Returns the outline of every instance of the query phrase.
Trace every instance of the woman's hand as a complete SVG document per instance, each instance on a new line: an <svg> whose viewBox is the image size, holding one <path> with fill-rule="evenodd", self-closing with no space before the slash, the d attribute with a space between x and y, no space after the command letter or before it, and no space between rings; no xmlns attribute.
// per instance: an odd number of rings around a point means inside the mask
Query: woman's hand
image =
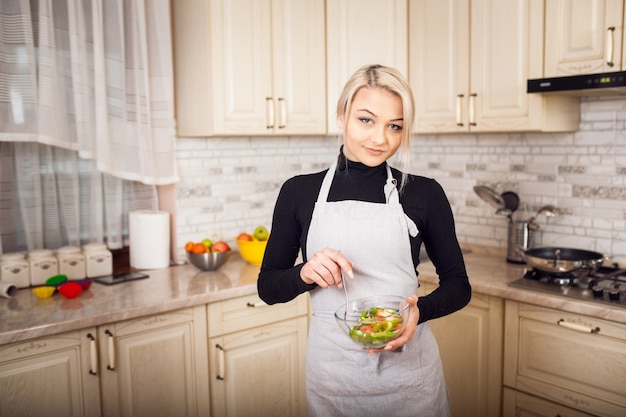
<svg viewBox="0 0 626 417"><path fill-rule="evenodd" d="M304 265L300 272L300 276L303 281L308 284L316 283L323 288L327 288L331 286L336 285L341 288L342 286L342 270L348 277L353 278L352 263L347 260L339 251L330 248L326 248L315 253L311 259Z"/></svg>
<svg viewBox="0 0 626 417"><path fill-rule="evenodd" d="M372 353L389 351L393 351L407 344L414 336L419 318L419 310L417 307L418 295L409 295L405 300L410 304L409 315L405 329L399 337L391 341L383 348L368 349L368 353Z"/></svg>

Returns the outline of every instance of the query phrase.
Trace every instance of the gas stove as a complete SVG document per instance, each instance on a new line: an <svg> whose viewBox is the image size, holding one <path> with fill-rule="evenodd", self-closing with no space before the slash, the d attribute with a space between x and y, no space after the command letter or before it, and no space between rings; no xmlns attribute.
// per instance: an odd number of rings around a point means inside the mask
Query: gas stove
<svg viewBox="0 0 626 417"><path fill-rule="evenodd" d="M615 267L602 266L595 272L587 276L581 277L571 274L553 274L535 269L527 269L523 277L508 284L514 287L538 291L575 299L612 305L626 308L626 270Z"/></svg>

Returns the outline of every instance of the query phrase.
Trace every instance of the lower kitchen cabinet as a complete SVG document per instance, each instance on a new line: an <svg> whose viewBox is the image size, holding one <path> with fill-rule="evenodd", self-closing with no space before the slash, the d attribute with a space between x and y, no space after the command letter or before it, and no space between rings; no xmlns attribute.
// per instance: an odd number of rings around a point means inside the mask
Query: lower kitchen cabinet
<svg viewBox="0 0 626 417"><path fill-rule="evenodd" d="M80 416L101 417L100 396L100 380L97 362L96 337L96 328L90 328L27 341L0 346L0 416L5 417L76 417Z"/></svg>
<svg viewBox="0 0 626 417"><path fill-rule="evenodd" d="M204 305L121 322L99 327L102 408L104 417L136 417L141 416L162 417L209 416L208 360L207 355L206 309Z"/></svg>
<svg viewBox="0 0 626 417"><path fill-rule="evenodd" d="M551 402L504 387L503 392L503 408L504 410L503 417L533 416L540 417L593 417L593 415L581 412L562 405Z"/></svg>
<svg viewBox="0 0 626 417"><path fill-rule="evenodd" d="M553 410L558 409L560 415L588 415L611 417L626 417L626 324L613 322L592 317L507 300L505 307L505 329L504 385L517 392L507 394L509 399L504 405L504 416L521 416L518 410L533 407L535 415L556 415ZM577 410L580 414L568 414L569 409ZM537 399L531 401L528 396Z"/></svg>
<svg viewBox="0 0 626 417"><path fill-rule="evenodd" d="M255 294L208 305L209 359L212 415L223 417L246 417L307 416L304 383L304 370L308 321L308 295L304 294L289 303L270 306L264 303Z"/></svg>
<svg viewBox="0 0 626 417"><path fill-rule="evenodd" d="M496 297L474 293L470 302L465 308L450 315L430 321L430 326L438 342L451 403L451 413L453 417L501 417L502 363L503 335L503 299ZM437 285L421 283L418 295L424 295L433 291Z"/></svg>

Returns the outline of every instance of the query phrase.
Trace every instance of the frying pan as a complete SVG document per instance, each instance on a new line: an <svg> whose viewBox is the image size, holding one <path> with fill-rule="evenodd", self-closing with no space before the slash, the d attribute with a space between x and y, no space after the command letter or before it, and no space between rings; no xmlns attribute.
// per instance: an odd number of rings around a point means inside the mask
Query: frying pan
<svg viewBox="0 0 626 417"><path fill-rule="evenodd" d="M530 249L523 251L523 257L525 262L530 266L539 270L555 274L579 272L589 274L596 271L599 266L608 258L601 253L571 248L544 247Z"/></svg>

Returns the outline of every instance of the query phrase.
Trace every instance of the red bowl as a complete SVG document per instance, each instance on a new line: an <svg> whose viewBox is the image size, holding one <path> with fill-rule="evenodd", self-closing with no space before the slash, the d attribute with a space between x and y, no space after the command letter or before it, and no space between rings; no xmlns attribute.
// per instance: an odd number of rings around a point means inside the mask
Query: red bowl
<svg viewBox="0 0 626 417"><path fill-rule="evenodd" d="M75 282L66 282L59 286L58 290L64 297L69 299L74 298L79 295L82 291L82 286Z"/></svg>

